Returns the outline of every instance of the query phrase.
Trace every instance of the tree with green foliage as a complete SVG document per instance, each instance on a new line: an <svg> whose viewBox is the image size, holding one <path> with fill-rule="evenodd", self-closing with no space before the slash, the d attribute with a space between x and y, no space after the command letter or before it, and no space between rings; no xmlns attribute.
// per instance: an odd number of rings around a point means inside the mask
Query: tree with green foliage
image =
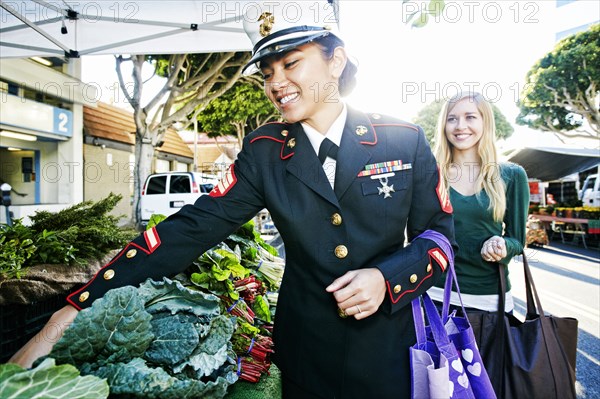
<svg viewBox="0 0 600 399"><path fill-rule="evenodd" d="M555 48L535 64L526 75L526 84L520 94L520 113L517 118L517 123L543 131L554 133L558 138L587 138L599 140L600 136L600 24L595 24L587 30L565 38L558 43Z"/></svg>
<svg viewBox="0 0 600 399"><path fill-rule="evenodd" d="M437 127L438 118L442 108L443 101L434 101L420 110L413 122L421 126L422 127L429 142L432 146L435 142L435 135ZM514 129L500 110L496 105L491 104L493 109L496 127L496 139L505 139L511 136L514 131Z"/></svg>
<svg viewBox="0 0 600 399"><path fill-rule="evenodd" d="M121 90L132 107L136 126L134 182L133 221L137 225L140 220L140 194L143 183L151 172L152 159L156 148L161 146L168 128L178 122L189 125L191 116L205 108L213 100L223 94L232 87L241 76L242 69L251 56L249 52L226 52L222 53L162 55L133 55L129 57L116 56L116 68ZM143 67L154 69L151 77L158 76L165 78L164 84L157 94L146 104L142 104L141 99L144 85L150 78L144 80ZM128 87L123 78L122 65L126 62L133 62L133 87Z"/></svg>
<svg viewBox="0 0 600 399"><path fill-rule="evenodd" d="M279 119L279 113L264 93L261 85L253 80L242 79L231 90L210 102L206 108L198 116L198 120L203 131L207 132L210 138L225 135L237 136L239 147L241 149L243 139L247 133L252 131L265 123Z"/></svg>

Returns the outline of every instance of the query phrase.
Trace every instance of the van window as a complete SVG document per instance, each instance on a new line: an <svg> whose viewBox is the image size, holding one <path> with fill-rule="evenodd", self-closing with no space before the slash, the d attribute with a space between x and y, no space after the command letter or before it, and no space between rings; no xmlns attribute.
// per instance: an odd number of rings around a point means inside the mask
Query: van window
<svg viewBox="0 0 600 399"><path fill-rule="evenodd" d="M201 184L201 192L204 193L209 193L213 190L214 186L213 184L208 183L206 184Z"/></svg>
<svg viewBox="0 0 600 399"><path fill-rule="evenodd" d="M595 187L596 178L590 178L588 181L586 188L587 189L592 189L592 191Z"/></svg>
<svg viewBox="0 0 600 399"><path fill-rule="evenodd" d="M151 177L148 183L148 185L146 193L148 195L161 194L165 194L166 192L166 181L167 177L168 176L164 175L163 176L159 176Z"/></svg>
<svg viewBox="0 0 600 399"><path fill-rule="evenodd" d="M191 192L191 186L190 179L189 175L171 175L170 186L170 193L174 194L189 193Z"/></svg>

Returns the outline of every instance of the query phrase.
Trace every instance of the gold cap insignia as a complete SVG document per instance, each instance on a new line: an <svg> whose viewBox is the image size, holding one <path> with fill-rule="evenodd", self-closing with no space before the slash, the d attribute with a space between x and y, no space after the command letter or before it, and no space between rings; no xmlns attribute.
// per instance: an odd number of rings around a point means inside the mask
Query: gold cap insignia
<svg viewBox="0 0 600 399"><path fill-rule="evenodd" d="M273 14L269 12L263 12L259 17L258 21L263 21L260 26L259 28L259 32L262 37L266 37L270 34L272 29L275 22L275 18Z"/></svg>
<svg viewBox="0 0 600 399"><path fill-rule="evenodd" d="M368 131L367 127L363 126L364 125L360 125L356 127L356 133L358 136L362 136L368 132Z"/></svg>
<svg viewBox="0 0 600 399"><path fill-rule="evenodd" d="M295 142L295 138L292 138L288 141L287 146L290 148L294 148L296 144Z"/></svg>

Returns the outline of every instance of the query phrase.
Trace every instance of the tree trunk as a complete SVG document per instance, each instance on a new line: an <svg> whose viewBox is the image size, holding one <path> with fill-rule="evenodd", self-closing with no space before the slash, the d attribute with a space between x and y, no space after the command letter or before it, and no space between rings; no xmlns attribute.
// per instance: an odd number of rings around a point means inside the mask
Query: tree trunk
<svg viewBox="0 0 600 399"><path fill-rule="evenodd" d="M141 219L141 193L144 183L151 172L152 162L154 154L154 146L150 139L142 139L136 140L135 149L134 180L133 218L135 226L140 227ZM147 137L152 136L144 132L139 131L135 133L139 137Z"/></svg>

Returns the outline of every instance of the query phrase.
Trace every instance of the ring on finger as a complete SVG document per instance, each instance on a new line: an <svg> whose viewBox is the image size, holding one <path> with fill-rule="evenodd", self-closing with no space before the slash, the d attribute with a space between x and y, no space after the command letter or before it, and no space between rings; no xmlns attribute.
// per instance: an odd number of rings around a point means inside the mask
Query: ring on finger
<svg viewBox="0 0 600 399"><path fill-rule="evenodd" d="M358 313L362 313L362 312L358 304L356 305L355 305L358 311Z"/></svg>

